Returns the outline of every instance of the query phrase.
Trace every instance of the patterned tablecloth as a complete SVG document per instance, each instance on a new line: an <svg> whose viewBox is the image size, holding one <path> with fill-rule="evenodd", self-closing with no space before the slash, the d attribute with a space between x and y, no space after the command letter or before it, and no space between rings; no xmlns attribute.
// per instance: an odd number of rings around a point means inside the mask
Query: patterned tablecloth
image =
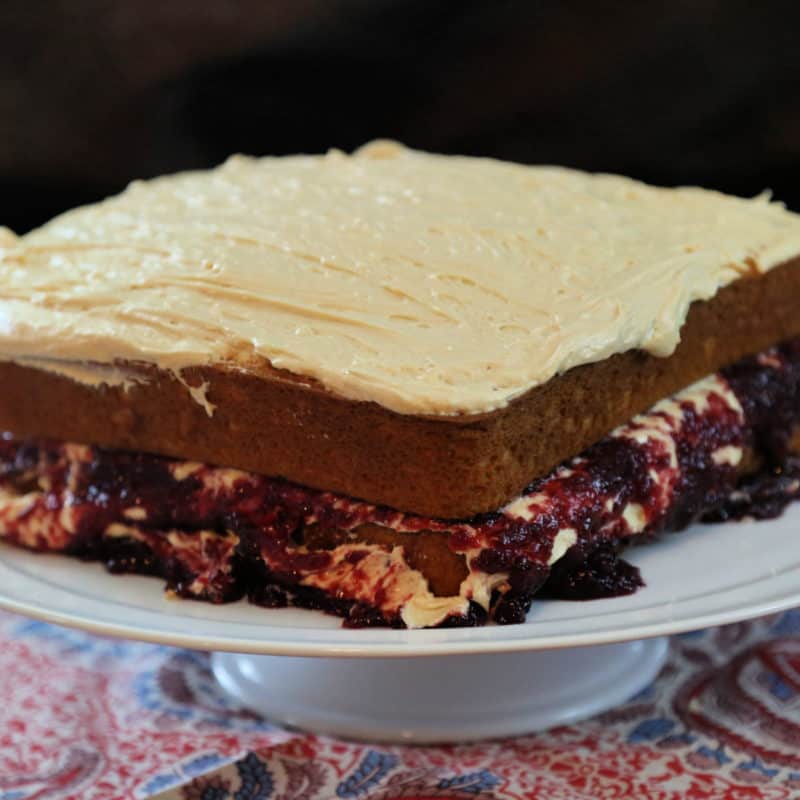
<svg viewBox="0 0 800 800"><path fill-rule="evenodd" d="M674 638L668 663L654 684L621 707L587 722L516 739L450 747L370 746L280 730L227 703L213 681L207 654L101 638L0 613L0 800L101 800L155 797L172 800L321 800L330 798L476 800L643 798L800 798L800 610L774 617Z"/></svg>

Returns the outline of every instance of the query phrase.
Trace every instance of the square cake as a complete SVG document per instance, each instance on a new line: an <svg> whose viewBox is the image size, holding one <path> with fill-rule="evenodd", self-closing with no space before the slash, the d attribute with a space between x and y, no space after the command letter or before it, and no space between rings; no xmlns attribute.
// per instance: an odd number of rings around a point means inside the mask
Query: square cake
<svg viewBox="0 0 800 800"><path fill-rule="evenodd" d="M775 513L798 492L797 435L800 399L800 218L765 196L746 200L696 188L662 189L617 176L417 152L390 142L375 142L353 153L275 158L233 157L219 168L134 183L119 196L65 214L22 238L0 229L0 431L0 537L21 546L103 560L111 569L159 574L177 594L219 602L246 595L265 605L297 604L338 612L350 623L416 627L520 621L538 592L563 597L590 597L632 591L642 580L617 554L623 545L704 518Z"/></svg>

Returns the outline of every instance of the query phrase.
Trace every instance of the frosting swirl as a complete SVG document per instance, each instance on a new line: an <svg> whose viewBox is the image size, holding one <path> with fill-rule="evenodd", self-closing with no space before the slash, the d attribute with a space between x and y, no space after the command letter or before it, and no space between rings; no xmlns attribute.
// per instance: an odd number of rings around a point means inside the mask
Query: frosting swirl
<svg viewBox="0 0 800 800"><path fill-rule="evenodd" d="M375 142L353 153L273 158L233 157L216 169L132 183L120 196L68 212L22 238L0 228L0 357L59 369L58 365L144 361L179 374L184 367L224 362L248 368L260 357L281 369L312 378L349 399L374 401L401 413L453 414L490 411L568 368L637 347L663 357L675 350L690 303L707 298L745 273L766 271L800 253L800 218L764 196L746 200L696 188L662 189L617 176L417 152L389 142Z"/></svg>

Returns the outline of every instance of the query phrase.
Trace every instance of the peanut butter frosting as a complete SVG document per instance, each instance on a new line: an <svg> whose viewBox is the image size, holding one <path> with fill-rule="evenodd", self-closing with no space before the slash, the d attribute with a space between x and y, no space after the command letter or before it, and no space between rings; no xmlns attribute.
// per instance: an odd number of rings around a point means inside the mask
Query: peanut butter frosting
<svg viewBox="0 0 800 800"><path fill-rule="evenodd" d="M98 204L72 210L22 238L0 228L0 358L32 364L90 383L136 380L124 371L125 362L147 362L180 376L185 367L221 363L248 369L261 358L351 399L373 401L401 413L453 414L491 411L562 371L637 347L662 357L674 352L690 303L706 299L744 274L766 271L800 253L800 217L765 197L742 199L696 188L662 189L618 176L418 152L390 142L375 142L351 154L258 158L235 156L215 170L180 174L132 184L121 194Z"/></svg>

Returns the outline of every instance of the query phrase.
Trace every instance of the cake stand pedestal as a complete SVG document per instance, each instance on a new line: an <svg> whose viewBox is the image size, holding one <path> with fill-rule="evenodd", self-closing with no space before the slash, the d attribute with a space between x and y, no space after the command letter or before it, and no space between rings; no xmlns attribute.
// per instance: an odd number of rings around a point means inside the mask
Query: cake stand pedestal
<svg viewBox="0 0 800 800"><path fill-rule="evenodd" d="M242 706L258 712L272 721L318 733L371 741L421 743L463 742L530 733L557 725L575 722L616 706L646 687L656 676L667 656L668 640L664 637L605 645L514 653L396 658L321 658L215 653L212 661L214 674L228 696Z"/></svg>

